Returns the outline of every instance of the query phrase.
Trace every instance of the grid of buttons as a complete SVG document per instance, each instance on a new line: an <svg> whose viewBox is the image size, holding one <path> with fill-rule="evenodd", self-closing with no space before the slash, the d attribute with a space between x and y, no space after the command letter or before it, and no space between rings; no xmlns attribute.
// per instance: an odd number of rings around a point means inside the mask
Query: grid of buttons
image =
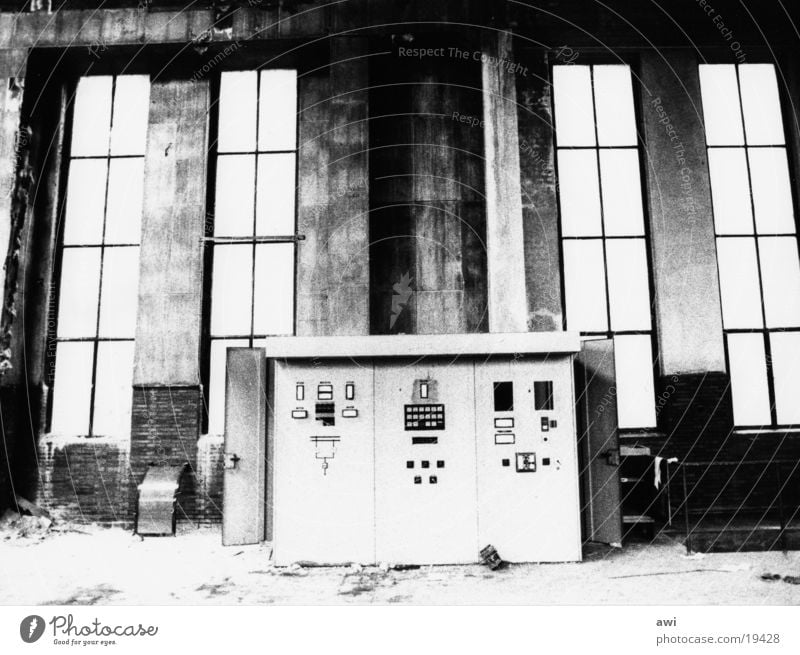
<svg viewBox="0 0 800 655"><path fill-rule="evenodd" d="M416 405L405 405L405 431L422 430L445 430L445 409L443 404L418 404Z"/></svg>

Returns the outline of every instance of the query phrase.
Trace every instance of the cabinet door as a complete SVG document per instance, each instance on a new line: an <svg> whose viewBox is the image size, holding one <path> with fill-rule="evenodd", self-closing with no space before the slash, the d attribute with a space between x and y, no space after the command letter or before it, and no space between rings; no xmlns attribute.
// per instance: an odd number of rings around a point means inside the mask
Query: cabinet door
<svg viewBox="0 0 800 655"><path fill-rule="evenodd" d="M581 353L576 357L576 388L579 446L581 457L585 540L620 544L622 539L621 505L620 496L618 431L613 340L608 339L584 341Z"/></svg>

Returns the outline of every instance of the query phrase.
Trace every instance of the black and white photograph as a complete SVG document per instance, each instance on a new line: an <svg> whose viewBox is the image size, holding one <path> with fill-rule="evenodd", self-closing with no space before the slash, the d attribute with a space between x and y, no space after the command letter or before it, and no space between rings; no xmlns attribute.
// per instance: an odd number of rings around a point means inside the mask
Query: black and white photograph
<svg viewBox="0 0 800 655"><path fill-rule="evenodd" d="M3 289L0 311L0 652L146 652L387 653L391 652L800 653L800 128L800 4L792 0L117 0L0 0L0 249Z"/></svg>

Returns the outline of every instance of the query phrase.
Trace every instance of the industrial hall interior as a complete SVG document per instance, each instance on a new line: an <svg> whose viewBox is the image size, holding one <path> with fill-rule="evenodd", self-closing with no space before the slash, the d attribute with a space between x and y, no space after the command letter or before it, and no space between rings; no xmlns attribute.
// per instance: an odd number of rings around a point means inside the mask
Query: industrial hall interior
<svg viewBox="0 0 800 655"><path fill-rule="evenodd" d="M593 542L625 547L669 534L692 551L797 549L800 541L800 267L797 236L800 157L800 57L796 32L800 8L774 0L742 5L731 0L519 0L201 0L183 5L167 0L1 0L0 5L0 238L4 284L0 327L0 513L40 508L63 520L120 527L145 535L169 535L212 525L225 545L269 543L274 562L456 564L501 559L510 562L577 562Z"/></svg>

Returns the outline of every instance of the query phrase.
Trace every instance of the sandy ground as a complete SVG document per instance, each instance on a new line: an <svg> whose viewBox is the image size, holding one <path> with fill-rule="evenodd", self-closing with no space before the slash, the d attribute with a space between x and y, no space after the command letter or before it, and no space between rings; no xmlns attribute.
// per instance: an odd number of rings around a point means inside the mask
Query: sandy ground
<svg viewBox="0 0 800 655"><path fill-rule="evenodd" d="M581 563L512 566L493 572L483 566L436 566L409 570L351 567L278 568L271 566L269 545L223 548L218 530L185 530L177 537L142 539L120 529L105 529L91 526L63 527L56 525L45 533L25 537L0 533L0 604L293 604L597 604L800 604L800 585L761 579L763 573L800 576L800 552L730 553L687 556L682 545L663 536L653 545L631 545L622 550L593 547Z"/></svg>

